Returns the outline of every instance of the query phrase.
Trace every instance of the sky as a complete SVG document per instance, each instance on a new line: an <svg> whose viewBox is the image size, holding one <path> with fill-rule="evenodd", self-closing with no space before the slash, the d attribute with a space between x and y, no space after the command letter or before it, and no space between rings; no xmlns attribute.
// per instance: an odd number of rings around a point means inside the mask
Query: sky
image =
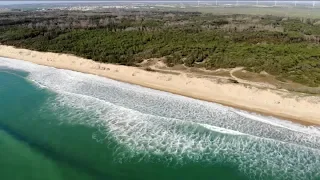
<svg viewBox="0 0 320 180"><path fill-rule="evenodd" d="M103 0L63 0L30 0L32 1L27 0L23 1L19 0L3 1L0 0L0 5L4 5L21 4L25 4L50 3L57 3L76 2L103 2ZM192 2L197 2L197 0L160 0L158 1L179 2L185 2L183 1ZM119 0L121 1L119 2L130 1L134 1L141 2L145 1L146 2L156 2L152 0ZM118 0L104 0L107 2L115 2L120 1ZM200 2L212 1L210 2L212 2L216 0L200 0ZM233 1L231 0L217 0L220 2L226 1L231 2ZM295 2L291 0L282 0L284 3L284 1L289 2ZM249 0L238 0L239 2L244 1L251 1ZM271 1L273 2L274 0L264 0L266 1ZM252 2L256 2L256 0L251 0ZM260 2L265 1L263 0L259 0ZM308 2L306 1L299 1L302 2ZM282 1L276 1L280 3ZM236 2L236 0L232 0L235 2ZM313 1L309 1L310 3Z"/></svg>

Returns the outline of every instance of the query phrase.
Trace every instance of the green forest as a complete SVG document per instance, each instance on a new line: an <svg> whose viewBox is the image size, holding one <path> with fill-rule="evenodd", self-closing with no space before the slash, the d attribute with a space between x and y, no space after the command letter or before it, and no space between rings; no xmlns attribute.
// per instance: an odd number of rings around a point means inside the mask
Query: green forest
<svg viewBox="0 0 320 180"><path fill-rule="evenodd" d="M8 45L42 51L70 53L97 61L133 66L147 58L165 57L165 63L169 66L181 64L191 67L203 67L207 69L230 68L241 66L252 72L258 72L265 71L281 79L285 79L309 86L316 87L320 86L320 19L293 18L279 17L267 15L262 16L248 15L218 15L195 12L112 10L100 12L58 11L41 12L37 11L0 13L0 43Z"/></svg>

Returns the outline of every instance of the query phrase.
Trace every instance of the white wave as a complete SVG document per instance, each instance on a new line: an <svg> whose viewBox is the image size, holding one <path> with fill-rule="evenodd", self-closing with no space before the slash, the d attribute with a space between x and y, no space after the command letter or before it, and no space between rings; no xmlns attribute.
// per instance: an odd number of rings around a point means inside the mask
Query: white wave
<svg viewBox="0 0 320 180"><path fill-rule="evenodd" d="M320 137L320 132L319 128L312 126L308 127L298 124L294 123L290 121L282 120L272 117L265 117L260 115L247 112L238 110L235 110L233 111L241 116L258 121L275 126L287 129L294 131L299 132L306 134L311 134Z"/></svg>
<svg viewBox="0 0 320 180"><path fill-rule="evenodd" d="M250 134L246 134L231 130L218 127L216 127L211 125L199 123L197 124L199 125L213 131L226 134L235 135L248 135Z"/></svg>
<svg viewBox="0 0 320 180"><path fill-rule="evenodd" d="M43 88L41 89L48 88L35 80L30 80L38 86L38 87Z"/></svg>

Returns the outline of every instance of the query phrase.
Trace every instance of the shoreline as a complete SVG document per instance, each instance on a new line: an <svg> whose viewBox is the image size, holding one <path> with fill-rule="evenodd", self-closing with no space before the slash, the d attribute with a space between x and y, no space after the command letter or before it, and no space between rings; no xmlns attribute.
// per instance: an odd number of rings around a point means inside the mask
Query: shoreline
<svg viewBox="0 0 320 180"><path fill-rule="evenodd" d="M205 101L212 102L239 109L257 113L268 116L272 116L298 123L305 125L320 125L320 96L304 96L291 92L284 92L279 90L269 89L260 89L255 87L245 86L244 84L224 83L215 82L207 78L189 77L185 74L175 75L147 71L137 67L100 63L72 55L46 52L41 52L24 49L20 49L10 46L0 45L0 57L4 57L32 62L33 63L62 69L66 69L101 76L115 80L138 85L149 88L168 92Z"/></svg>

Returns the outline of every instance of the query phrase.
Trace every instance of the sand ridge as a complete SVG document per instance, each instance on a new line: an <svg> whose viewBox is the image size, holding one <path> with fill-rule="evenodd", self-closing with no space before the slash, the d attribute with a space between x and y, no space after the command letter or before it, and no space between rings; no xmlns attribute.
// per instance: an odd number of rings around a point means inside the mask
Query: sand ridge
<svg viewBox="0 0 320 180"><path fill-rule="evenodd" d="M41 52L17 48L10 46L0 45L0 56L5 57L32 62L38 64L57 68L66 69L97 75L120 81L139 85L150 88L169 92L198 99L214 102L242 109L275 116L301 122L307 124L320 125L320 96L302 96L296 93L286 92L274 89L264 89L232 83L217 83L207 78L193 77L188 76L184 73L176 74L168 74L157 72L147 71L137 67L133 67L118 65L101 63L71 55L65 54L46 52Z"/></svg>

